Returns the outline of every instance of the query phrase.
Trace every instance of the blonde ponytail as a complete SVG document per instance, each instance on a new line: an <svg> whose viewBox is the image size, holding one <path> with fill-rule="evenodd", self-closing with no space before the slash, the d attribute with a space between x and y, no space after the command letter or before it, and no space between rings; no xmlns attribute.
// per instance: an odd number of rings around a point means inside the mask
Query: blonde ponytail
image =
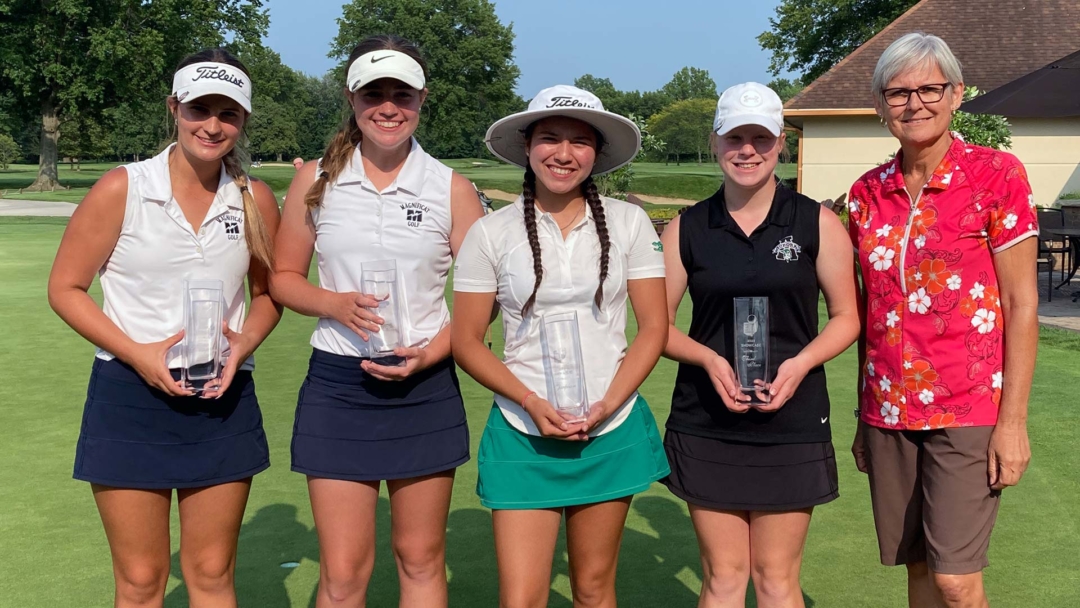
<svg viewBox="0 0 1080 608"><path fill-rule="evenodd" d="M320 206L326 187L338 177L352 159L355 148L362 141L362 133L357 124L355 114L350 111L345 121L328 145L321 161L321 166L319 174L306 194L304 199L308 209L314 209Z"/></svg>
<svg viewBox="0 0 1080 608"><path fill-rule="evenodd" d="M227 173L241 192L245 219L244 223L245 237L248 248L252 256L272 272L274 268L273 245L268 233L264 220L252 193L250 186L250 178L244 173L241 163L238 148L235 147L222 159Z"/></svg>

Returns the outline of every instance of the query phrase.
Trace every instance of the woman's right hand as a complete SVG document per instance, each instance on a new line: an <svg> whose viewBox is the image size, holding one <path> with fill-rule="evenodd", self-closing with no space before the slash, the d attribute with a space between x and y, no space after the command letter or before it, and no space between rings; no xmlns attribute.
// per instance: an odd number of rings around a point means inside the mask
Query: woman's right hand
<svg viewBox="0 0 1080 608"><path fill-rule="evenodd" d="M851 450L853 455L856 467L861 473L868 473L868 468L866 458L864 428L865 424L860 420L858 423Z"/></svg>
<svg viewBox="0 0 1080 608"><path fill-rule="evenodd" d="M705 363L704 367L716 391L720 396L727 408L734 413L744 413L749 411L751 398L741 392L738 380L733 369L725 359L714 352Z"/></svg>
<svg viewBox="0 0 1080 608"><path fill-rule="evenodd" d="M584 420L573 422L568 420L547 401L533 393L526 397L522 406L529 415L542 436L548 438L566 440L578 440L583 441L588 439L587 433L582 431Z"/></svg>
<svg viewBox="0 0 1080 608"><path fill-rule="evenodd" d="M173 336L162 341L153 343L135 344L128 354L126 361L146 383L160 391L174 397L193 396L194 392L183 387L180 381L174 380L166 364L166 358L169 350L183 339L185 331L181 331Z"/></svg>
<svg viewBox="0 0 1080 608"><path fill-rule="evenodd" d="M384 320L372 311L379 307L379 302L372 296L355 292L346 293L330 293L330 317L358 334L365 341L369 341L369 332L377 332Z"/></svg>

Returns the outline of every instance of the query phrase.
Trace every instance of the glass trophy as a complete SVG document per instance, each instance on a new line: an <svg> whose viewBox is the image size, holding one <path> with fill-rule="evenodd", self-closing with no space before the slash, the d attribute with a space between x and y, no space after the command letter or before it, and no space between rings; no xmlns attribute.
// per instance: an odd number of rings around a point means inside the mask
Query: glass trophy
<svg viewBox="0 0 1080 608"><path fill-rule="evenodd" d="M768 404L767 389L770 382L769 373L769 303L767 297L734 297L735 365L741 392L751 398L751 404Z"/></svg>
<svg viewBox="0 0 1080 608"><path fill-rule="evenodd" d="M370 356L373 363L386 366L404 366L405 358L394 354L394 350L404 346L401 334L401 302L398 290L396 260L380 260L361 264L361 274L362 292L378 301L378 307L372 311L385 320L378 331L369 333Z"/></svg>
<svg viewBox="0 0 1080 608"><path fill-rule="evenodd" d="M581 421L587 418L589 407L586 391L583 360L577 312L543 315L541 323L541 336L542 356L546 379L548 400L559 412L570 415L570 421Z"/></svg>
<svg viewBox="0 0 1080 608"><path fill-rule="evenodd" d="M221 280L190 280L184 280L184 293L183 324L185 333L181 349L181 382L183 387L196 392L200 392L212 388L220 378L223 370L222 329L224 308L223 293L223 284Z"/></svg>

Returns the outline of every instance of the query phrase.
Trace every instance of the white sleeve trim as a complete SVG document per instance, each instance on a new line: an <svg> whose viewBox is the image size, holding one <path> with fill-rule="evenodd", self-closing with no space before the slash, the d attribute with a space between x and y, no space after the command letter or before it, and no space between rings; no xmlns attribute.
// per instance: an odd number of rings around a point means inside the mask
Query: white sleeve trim
<svg viewBox="0 0 1080 608"><path fill-rule="evenodd" d="M992 253L1000 253L1031 237L1037 237L1039 234L1038 230L1029 230L1006 243L998 247L991 246Z"/></svg>
<svg viewBox="0 0 1080 608"><path fill-rule="evenodd" d="M661 265L659 266L649 266L637 268L629 271L627 275L628 280L646 279L653 278L666 278L666 270L665 266Z"/></svg>

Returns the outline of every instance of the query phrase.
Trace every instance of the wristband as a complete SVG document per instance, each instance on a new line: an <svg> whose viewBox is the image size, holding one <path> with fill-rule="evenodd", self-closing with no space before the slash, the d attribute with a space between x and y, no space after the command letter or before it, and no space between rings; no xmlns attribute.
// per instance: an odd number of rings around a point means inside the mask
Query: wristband
<svg viewBox="0 0 1080 608"><path fill-rule="evenodd" d="M536 395L535 391L530 391L521 399L520 404L520 405L524 410L525 408L525 404L530 396Z"/></svg>

